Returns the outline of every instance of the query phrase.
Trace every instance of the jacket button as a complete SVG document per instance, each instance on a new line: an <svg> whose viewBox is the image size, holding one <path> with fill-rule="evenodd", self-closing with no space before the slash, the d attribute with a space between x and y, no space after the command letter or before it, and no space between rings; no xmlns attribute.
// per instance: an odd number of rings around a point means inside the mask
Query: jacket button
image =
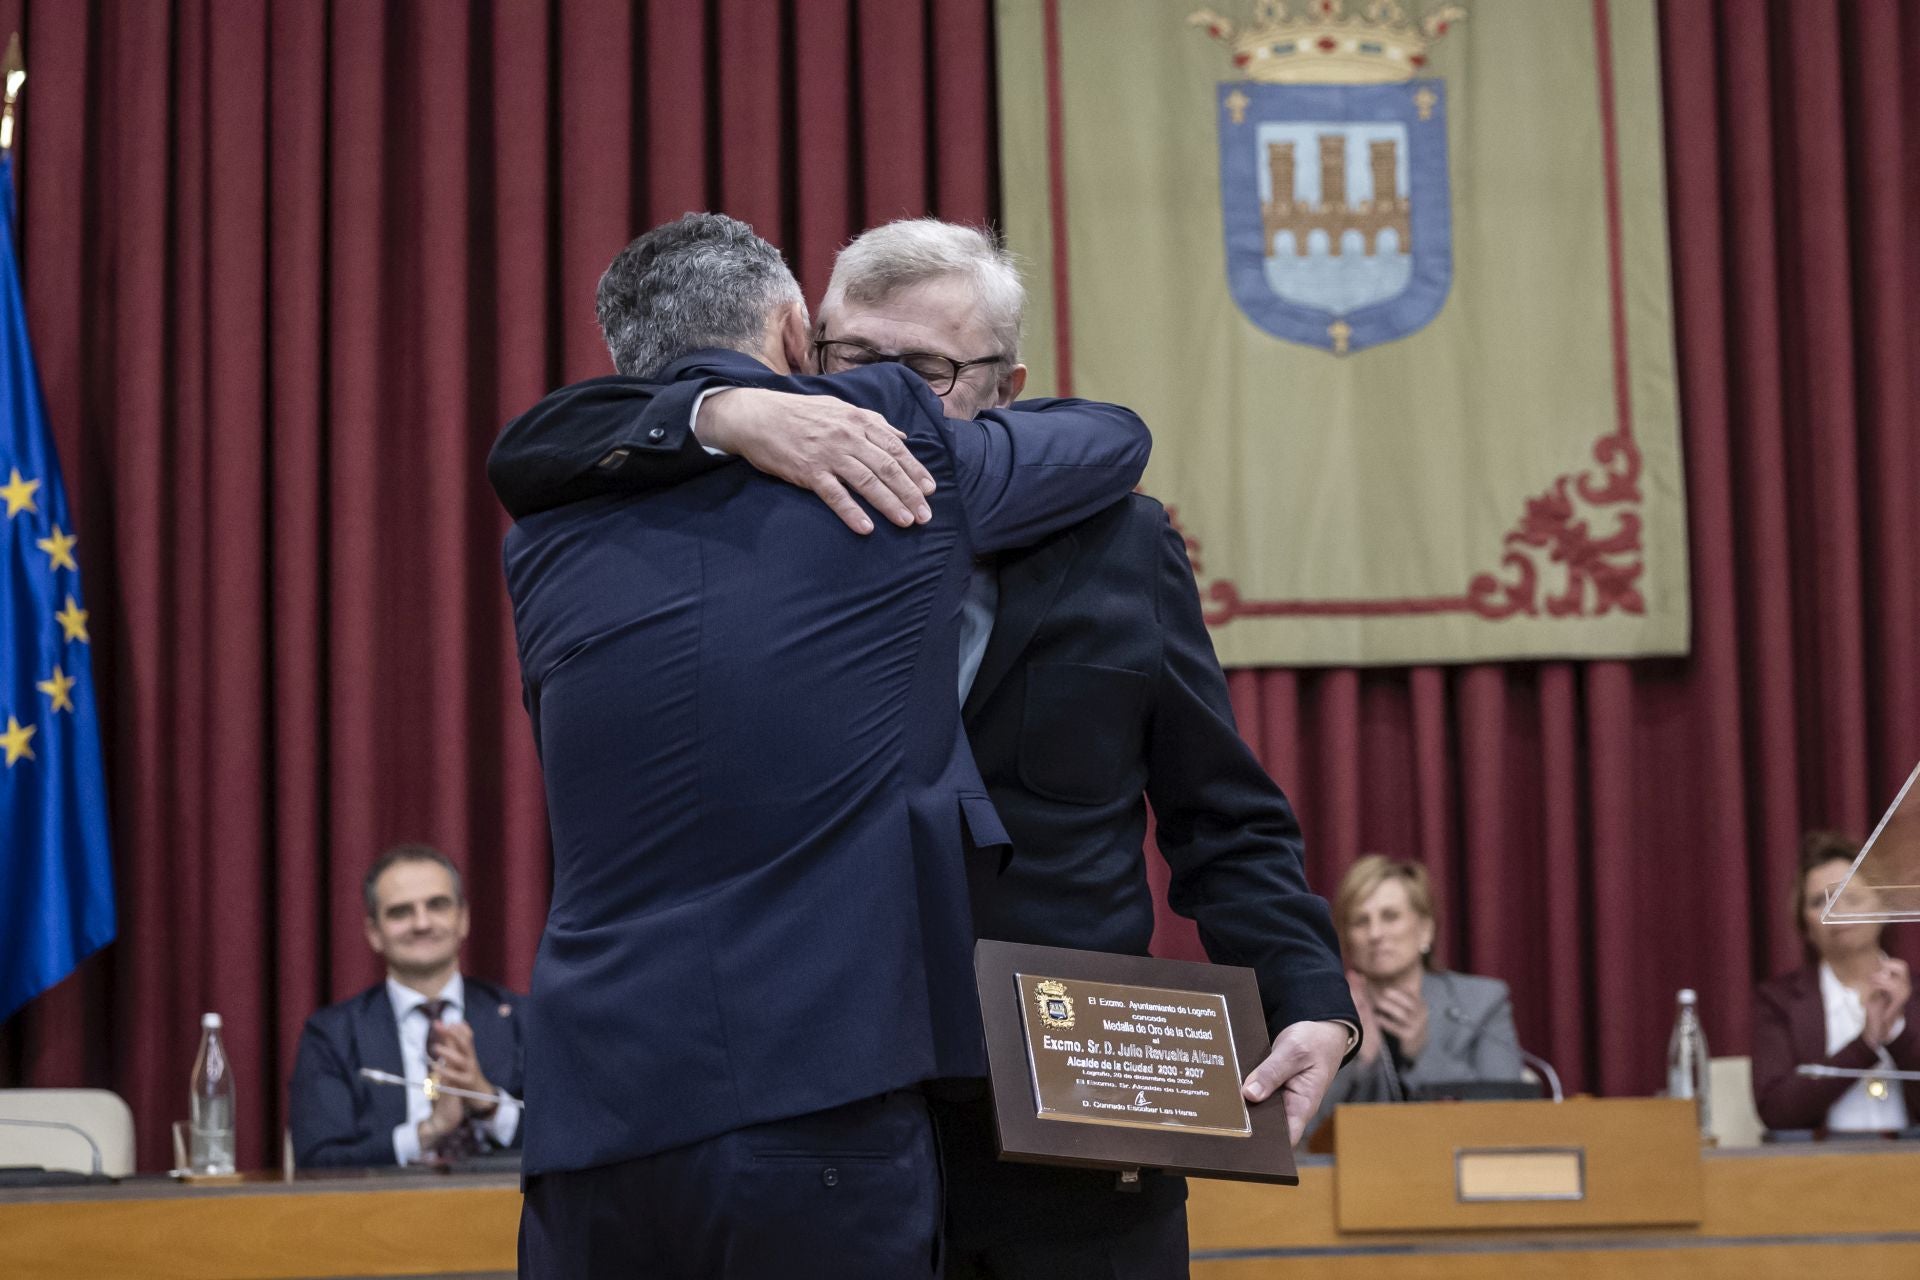
<svg viewBox="0 0 1920 1280"><path fill-rule="evenodd" d="M664 438L665 433L663 428L656 427L650 430L648 434L649 439L657 442Z"/></svg>
<svg viewBox="0 0 1920 1280"><path fill-rule="evenodd" d="M837 1186L839 1179L837 1168L829 1167L823 1171L822 1178L823 1183L826 1187L831 1188Z"/></svg>

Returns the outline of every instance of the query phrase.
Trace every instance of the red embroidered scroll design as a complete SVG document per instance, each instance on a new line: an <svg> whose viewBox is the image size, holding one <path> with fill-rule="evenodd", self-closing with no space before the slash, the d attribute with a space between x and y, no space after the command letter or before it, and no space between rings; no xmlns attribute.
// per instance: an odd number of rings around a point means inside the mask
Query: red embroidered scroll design
<svg viewBox="0 0 1920 1280"><path fill-rule="evenodd" d="M1641 456L1629 434L1619 431L1600 438L1591 449L1596 468L1557 476L1546 490L1526 501L1523 513L1502 540L1506 549L1499 570L1474 574L1464 595L1400 599L1245 600L1233 580L1206 577L1200 541L1185 529L1174 506L1167 507L1168 519L1183 538L1199 586L1208 626L1217 628L1238 618L1400 616L1468 612L1496 621L1519 615L1559 618L1596 617L1615 612L1644 616L1647 607L1638 582L1644 571L1640 488ZM1594 532L1600 522L1611 522L1603 533ZM1542 599L1543 583L1553 592Z"/></svg>
<svg viewBox="0 0 1920 1280"><path fill-rule="evenodd" d="M1599 470L1558 476L1547 490L1527 501L1524 514L1504 539L1503 572L1478 573L1470 583L1468 597L1471 608L1482 617L1498 620L1518 614L1556 617L1597 617L1614 611L1643 616L1647 607L1637 584L1644 570L1641 517L1629 507L1639 504L1641 455L1629 436L1610 433L1592 447ZM1562 588L1542 601L1539 588L1551 565L1563 566ZM1611 518L1611 530L1597 536L1593 524Z"/></svg>

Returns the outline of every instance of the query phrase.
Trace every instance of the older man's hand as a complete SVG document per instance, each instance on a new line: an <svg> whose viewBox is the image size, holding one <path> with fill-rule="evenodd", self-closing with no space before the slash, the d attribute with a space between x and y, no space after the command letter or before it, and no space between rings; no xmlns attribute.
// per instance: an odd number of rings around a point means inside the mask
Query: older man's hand
<svg viewBox="0 0 1920 1280"><path fill-rule="evenodd" d="M1297 1146L1340 1065L1348 1044L1349 1032L1345 1024L1322 1021L1290 1024L1275 1039L1269 1056L1248 1075L1243 1085L1243 1095L1252 1102L1264 1101L1277 1092L1281 1093L1288 1122L1290 1142Z"/></svg>
<svg viewBox="0 0 1920 1280"><path fill-rule="evenodd" d="M709 394L699 407L693 430L702 444L742 458L759 471L816 493L855 533L871 533L873 522L849 492L849 487L893 523L903 528L929 521L932 513L924 497L936 489L934 478L907 448L905 434L875 413L829 396L811 396L753 388L729 388Z"/></svg>

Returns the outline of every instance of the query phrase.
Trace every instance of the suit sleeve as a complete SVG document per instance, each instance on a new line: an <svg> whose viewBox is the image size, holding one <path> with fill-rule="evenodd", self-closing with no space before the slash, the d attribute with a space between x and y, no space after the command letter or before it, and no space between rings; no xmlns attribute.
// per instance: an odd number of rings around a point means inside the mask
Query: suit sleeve
<svg viewBox="0 0 1920 1280"><path fill-rule="evenodd" d="M1403 1080L1410 1087L1464 1081L1514 1081L1523 1078L1517 1031L1513 1020L1510 991L1506 984L1492 979L1472 979L1472 990L1486 995L1469 995L1464 1002L1473 1007L1467 1026L1449 1032L1453 1013L1428 1005L1429 1045L1404 1074Z"/></svg>
<svg viewBox="0 0 1920 1280"><path fill-rule="evenodd" d="M1770 1130L1814 1129L1825 1126L1829 1109L1853 1084L1849 1079L1818 1079L1798 1076L1796 1069L1800 1063L1792 1042L1793 1009L1778 985L1769 984L1756 991L1754 1010L1752 1076L1755 1105L1763 1124ZM1858 1038L1820 1060L1831 1066L1859 1069L1872 1068L1878 1060L1862 1039Z"/></svg>
<svg viewBox="0 0 1920 1280"><path fill-rule="evenodd" d="M1886 1047L1896 1066L1903 1070L1920 1070L1920 1015L1920 1002L1910 998L1904 1016L1905 1025L1900 1034L1887 1042Z"/></svg>
<svg viewBox="0 0 1920 1280"><path fill-rule="evenodd" d="M1259 980L1270 1035L1295 1022L1340 1019L1359 1026L1326 901L1310 892L1303 872L1303 836L1289 802L1238 734L1225 680L1205 628L1198 593L1183 539L1162 517L1158 598L1164 653L1149 731L1147 793L1157 821L1157 843L1171 870L1169 901L1174 910L1194 920L1208 954L1215 962L1251 967Z"/></svg>
<svg viewBox="0 0 1920 1280"><path fill-rule="evenodd" d="M1473 1047L1472 1059L1468 1065L1471 1080L1517 1080L1522 1078L1523 1070L1517 1030L1514 1022L1510 990L1501 982L1496 1002L1483 1021Z"/></svg>
<svg viewBox="0 0 1920 1280"><path fill-rule="evenodd" d="M733 461L707 452L692 432L693 408L701 392L723 385L714 379L691 379L664 385L619 376L599 378L561 388L506 425L489 454L486 473L502 505L516 519L601 494L663 488Z"/></svg>
<svg viewBox="0 0 1920 1280"><path fill-rule="evenodd" d="M1151 436L1142 419L1121 406L1074 399L1034 399L984 413L972 421L947 421L961 504L967 518L975 551L989 553L1029 546L1084 519L1125 497L1139 482L1151 450Z"/></svg>
<svg viewBox="0 0 1920 1280"><path fill-rule="evenodd" d="M289 1092L289 1117L296 1164L300 1168L382 1166L396 1163L391 1132L365 1132L356 1127L354 1085L343 1055L317 1019L310 1019L303 1030Z"/></svg>
<svg viewBox="0 0 1920 1280"><path fill-rule="evenodd" d="M509 1019L510 1055L506 1060L483 1060L481 1064L490 1082L512 1101L502 1104L486 1126L489 1137L498 1146L515 1150L523 1148L525 1132L523 1105L524 1097L524 1044L522 1036L525 1016L513 1016ZM503 989L483 988L489 999L498 1004L516 1006L516 1014L524 1014L523 998L513 996Z"/></svg>

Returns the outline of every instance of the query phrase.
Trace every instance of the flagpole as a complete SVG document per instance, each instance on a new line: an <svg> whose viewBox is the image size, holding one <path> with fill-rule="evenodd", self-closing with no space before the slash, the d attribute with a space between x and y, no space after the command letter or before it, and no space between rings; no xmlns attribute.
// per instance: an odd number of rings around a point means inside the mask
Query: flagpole
<svg viewBox="0 0 1920 1280"><path fill-rule="evenodd" d="M0 105L0 155L10 155L13 144L16 102L26 77L20 37L17 31L11 34L3 61L0 61L0 75L4 76L3 101Z"/></svg>

